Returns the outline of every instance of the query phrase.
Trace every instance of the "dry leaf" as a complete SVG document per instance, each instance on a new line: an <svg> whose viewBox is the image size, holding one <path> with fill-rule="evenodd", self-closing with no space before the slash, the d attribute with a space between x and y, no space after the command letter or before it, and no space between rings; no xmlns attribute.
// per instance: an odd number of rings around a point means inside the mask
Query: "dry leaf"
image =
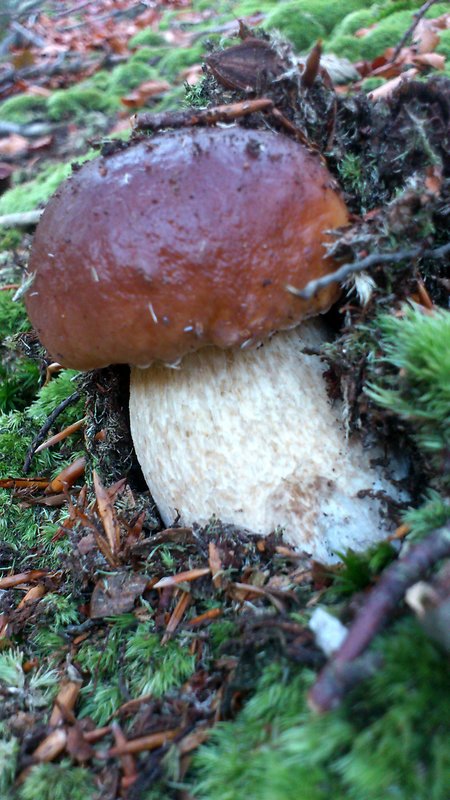
<svg viewBox="0 0 450 800"><path fill-rule="evenodd" d="M193 581L200 577L210 574L211 570L208 566L207 568L199 568L179 573L177 575L165 577L161 579L155 584L153 588L161 588L171 586L175 586L180 583Z"/></svg>
<svg viewBox="0 0 450 800"><path fill-rule="evenodd" d="M368 97L372 100L384 99L391 96L394 91L403 83L414 78L419 74L419 70L415 68L411 68L398 77L386 82L386 83L369 93Z"/></svg>
<svg viewBox="0 0 450 800"><path fill-rule="evenodd" d="M439 44L440 38L433 23L433 20L422 18L416 26L413 36L413 43L415 46L418 54L429 53L435 50L436 46Z"/></svg>
<svg viewBox="0 0 450 800"><path fill-rule="evenodd" d="M29 148L29 143L26 138L18 134L13 133L6 137L0 139L0 156L12 158L16 156L21 155L27 152Z"/></svg>
<svg viewBox="0 0 450 800"><path fill-rule="evenodd" d="M110 548L113 556L117 555L120 549L120 528L116 513L111 501L109 494L101 482L96 471L97 470L93 470L93 480L98 509Z"/></svg>
<svg viewBox="0 0 450 800"><path fill-rule="evenodd" d="M136 598L142 595L148 583L148 578L142 574L123 571L108 575L99 580L94 589L92 594L90 606L90 614L91 618L100 618L125 613L133 609Z"/></svg>

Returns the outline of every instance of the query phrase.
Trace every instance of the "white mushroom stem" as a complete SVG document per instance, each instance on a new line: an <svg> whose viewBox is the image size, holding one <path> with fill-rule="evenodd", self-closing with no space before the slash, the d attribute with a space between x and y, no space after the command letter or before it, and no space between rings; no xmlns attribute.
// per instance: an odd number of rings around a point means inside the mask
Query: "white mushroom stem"
<svg viewBox="0 0 450 800"><path fill-rule="evenodd" d="M348 548L361 549L386 536L390 526L385 498L399 499L398 491L372 460L380 453L364 449L360 440L346 440L341 405L329 402L323 373L325 368L319 357L305 354L302 349L320 346L324 338L323 325L315 320L288 332L279 333L254 350L222 350L207 347L184 358L178 370L159 365L131 370L130 409L132 437L144 475L165 524L171 525L178 516L182 524L207 524L212 516L263 536L282 528L286 539L296 548L328 563L336 559L335 554Z"/></svg>

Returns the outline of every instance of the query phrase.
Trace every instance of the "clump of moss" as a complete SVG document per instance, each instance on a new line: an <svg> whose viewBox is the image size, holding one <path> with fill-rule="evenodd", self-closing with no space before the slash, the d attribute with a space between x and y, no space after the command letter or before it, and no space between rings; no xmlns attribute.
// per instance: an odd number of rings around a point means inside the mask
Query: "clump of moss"
<svg viewBox="0 0 450 800"><path fill-rule="evenodd" d="M108 92L118 98L135 88L142 83L155 77L155 73L153 69L142 62L132 59L125 64L117 66L110 74L109 88Z"/></svg>
<svg viewBox="0 0 450 800"><path fill-rule="evenodd" d="M5 214L32 210L44 206L63 180L70 176L73 162L79 164L94 157L98 154L98 150L91 150L69 163L49 164L42 169L34 180L25 182L11 188L0 197L0 214Z"/></svg>
<svg viewBox="0 0 450 800"><path fill-rule="evenodd" d="M376 6L371 8L365 8L352 12L344 17L335 27L333 31L333 37L336 37L352 35L360 29L368 27L378 20L379 17L377 13L378 7Z"/></svg>
<svg viewBox="0 0 450 800"><path fill-rule="evenodd" d="M415 509L410 509L403 514L402 521L410 527L409 539L421 539L432 531L446 524L450 519L450 503L437 492L429 489L424 498L422 505Z"/></svg>
<svg viewBox="0 0 450 800"><path fill-rule="evenodd" d="M382 354L379 371L384 373L365 389L372 400L408 422L414 433L414 437L421 450L428 456L433 467L444 481L450 479L445 468L450 452L450 352L448 345L450 338L450 311L438 310L428 316L417 310L410 309L402 318L385 315L378 318Z"/></svg>
<svg viewBox="0 0 450 800"><path fill-rule="evenodd" d="M57 764L50 763L37 765L32 767L19 791L18 797L22 800L34 800L38 798L42 800L84 800L94 800L94 796L98 796L95 787L93 777L87 769L80 767L74 767L72 763L66 759Z"/></svg>
<svg viewBox="0 0 450 800"><path fill-rule="evenodd" d="M81 118L89 111L107 112L110 108L110 99L100 91L92 87L85 87L81 84L68 89L56 91L48 98L47 105L48 116L51 120L58 121L71 118L76 119Z"/></svg>
<svg viewBox="0 0 450 800"><path fill-rule="evenodd" d="M47 98L36 95L21 94L10 98L1 103L0 108L0 116L3 120L20 124L26 124L37 118L46 116L47 102Z"/></svg>
<svg viewBox="0 0 450 800"><path fill-rule="evenodd" d="M35 179L11 188L0 197L0 214L5 214L32 210L40 207L46 203L49 198L64 179L69 176L71 172L71 168L70 164L53 164L44 168Z"/></svg>
<svg viewBox="0 0 450 800"><path fill-rule="evenodd" d="M363 0L345 0L337 4L331 4L324 0L291 0L288 2L279 4L267 15L263 25L267 30L277 29L288 39L292 42L296 50L302 51L309 47L319 38L324 38L342 18L351 12L365 7Z"/></svg>
<svg viewBox="0 0 450 800"><path fill-rule="evenodd" d="M450 764L446 741L449 733L450 703L446 689L446 663L440 651L430 642L414 620L410 618L399 622L393 631L377 643L383 657L383 665L374 677L353 691L340 709L323 716L316 716L307 710L305 699L306 691L314 676L307 671L291 675L286 665L272 664L263 672L254 695L234 721L221 723L213 730L207 745L201 747L194 761L194 772L191 776L191 792L200 800L230 800L246 795L266 800L297 800L299 796L314 800L362 798L369 800L395 796L399 800L443 800L446 796L446 778Z"/></svg>
<svg viewBox="0 0 450 800"><path fill-rule="evenodd" d="M382 85L386 82L384 78L380 78L372 76L367 78L363 80L361 84L361 88L364 92L369 93L373 91Z"/></svg>
<svg viewBox="0 0 450 800"><path fill-rule="evenodd" d="M439 31L439 35L440 41L436 48L436 52L444 56L449 63L450 59L450 29Z"/></svg>
<svg viewBox="0 0 450 800"><path fill-rule="evenodd" d="M353 60L366 59L370 60L382 54L387 48L396 46L413 21L413 15L415 8L395 11L387 6L383 8L384 14L376 6L371 9L345 18L335 29L332 36L325 44L325 50ZM436 17L448 10L443 4L438 4L429 8L426 17ZM360 27L372 24L378 20L377 24L362 37L358 38L352 35Z"/></svg>
<svg viewBox="0 0 450 800"><path fill-rule="evenodd" d="M0 412L4 413L18 409L23 409L28 405L38 388L39 372L37 365L29 359L21 357L17 354L11 337L21 332L28 330L30 326L23 302L12 302L13 291L1 291L0 296Z"/></svg>
<svg viewBox="0 0 450 800"><path fill-rule="evenodd" d="M128 42L128 48L133 49L143 47L157 47L167 45L163 36L159 33L149 28L147 28L140 31L131 38Z"/></svg>
<svg viewBox="0 0 450 800"><path fill-rule="evenodd" d="M14 250L19 246L22 240L22 233L16 228L5 228L0 231L0 252Z"/></svg>
<svg viewBox="0 0 450 800"><path fill-rule="evenodd" d="M118 616L112 625L104 642L88 642L80 647L77 656L77 663L82 669L91 673L91 681L82 689L79 716L91 716L100 726L112 715L123 702L123 691L125 686L129 696L134 697L151 694L155 697L160 697L168 691L181 685L193 672L195 665L195 657L191 655L180 639L176 638L162 645L159 635L150 631L145 624L136 625L136 620L132 614ZM122 665L121 676L117 671L117 664L120 657ZM99 648L103 654L99 662Z"/></svg>
<svg viewBox="0 0 450 800"><path fill-rule="evenodd" d="M199 43L189 48L181 49L172 49L167 52L160 61L158 67L159 72L170 80L174 80L181 71L193 65L202 62L204 55L204 49L203 44Z"/></svg>

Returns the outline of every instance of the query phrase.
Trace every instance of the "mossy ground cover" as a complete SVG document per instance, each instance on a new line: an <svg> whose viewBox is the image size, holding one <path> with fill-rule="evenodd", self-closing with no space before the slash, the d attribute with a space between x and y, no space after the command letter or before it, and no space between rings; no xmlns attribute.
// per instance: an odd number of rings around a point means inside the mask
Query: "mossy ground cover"
<svg viewBox="0 0 450 800"><path fill-rule="evenodd" d="M70 800L161 799L236 800L243 796L273 800L362 800L446 800L449 777L446 660L441 640L432 637L404 604L398 607L395 620L370 648L378 668L350 691L339 709L319 717L308 709L307 694L325 660L306 624L318 603L348 623L386 566L398 557L395 545L385 542L365 554L345 553L340 570L332 571L287 557L279 535L262 542L213 521L206 530L164 530L138 472L122 408L127 376L110 369L83 377L66 369L45 384L47 359L33 336L20 298L11 289L0 294L0 578L40 569L17 585L0 590L0 669L0 796L6 800ZM364 308L357 300L357 282L341 305L335 340L325 351L334 381L348 399L350 423L397 443L408 456L413 500L397 517L412 544L450 521L448 490L450 367L448 359L449 312L445 310L445 259L406 260L374 271L372 293ZM3 104L4 118L25 124L38 120L82 127L91 112L114 121L122 96L148 80L164 78L174 87L162 98L148 101L148 109L163 110L188 100L204 105L209 86L185 90L179 73L200 60L208 38L220 45L230 33L225 27L236 16L263 13L263 30L292 38L297 53L308 49L319 36L350 58L359 58L363 41L376 49L397 43L420 2L305 2L220 2L210 16L210 3L196 0L193 11L206 15L193 23L172 8L165 10L158 24L134 36L129 60L46 97L14 97ZM345 257L358 259L361 251L408 249L420 239L430 248L445 245L449 186L445 177L436 196L422 205L410 198L425 191L417 175L444 165L438 114L428 94L390 116L387 110L377 117L364 97L349 97L339 105L329 162L354 212L368 217L348 235ZM0 214L40 207L70 171L70 156L61 163L56 154L32 182L21 182L0 198ZM1 285L20 281L30 237L19 230L2 233ZM48 436L84 419L77 432L35 455L26 476L23 467L29 448L48 416L77 389L80 396L55 419ZM94 471L109 494L120 533L120 548L111 561ZM61 749L46 762L37 748L56 732L50 721L60 691L69 684L74 695L73 705L62 699L63 712L55 736L66 737ZM47 492L32 479L52 480L82 456L86 469L65 492ZM236 584L265 586L273 579L286 593L265 598L236 588ZM154 589L157 580L198 569L205 573L180 585ZM166 31L202 33L190 46L169 46ZM148 742L131 755L120 752L123 738ZM373 20L380 24L362 40L353 35ZM417 291L423 285L433 308L424 312ZM222 569L214 581L207 571L219 558ZM320 124L310 116L309 133L320 135ZM374 139L359 132L370 122ZM438 47L446 55L445 31Z"/></svg>

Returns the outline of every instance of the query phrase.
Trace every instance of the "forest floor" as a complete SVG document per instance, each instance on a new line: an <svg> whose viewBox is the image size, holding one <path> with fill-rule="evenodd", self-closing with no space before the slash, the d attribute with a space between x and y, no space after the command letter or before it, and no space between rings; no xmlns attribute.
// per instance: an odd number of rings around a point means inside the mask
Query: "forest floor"
<svg viewBox="0 0 450 800"><path fill-rule="evenodd" d="M0 75L0 698L0 800L133 800L346 799L446 800L450 778L448 674L450 393L448 231L450 200L450 13L448 3L385 0L379 3L321 0L185 2L26 0L1 4ZM121 366L81 373L56 365L38 342L23 305L34 229L50 196L80 163L131 139L133 114L170 114L246 102L265 93L296 132L324 154L351 211L351 223L336 242L334 256L348 265L346 291L328 319L336 337L324 349L332 398L344 400L350 435L366 431L386 447L400 446L409 463L405 485L408 501L395 507L385 538L367 552L342 552L340 564L327 565L293 550L278 530L265 539L212 519L208 526L164 526L143 480L132 445L127 409L128 371ZM285 68L281 81L264 72L264 88L249 45L256 37ZM247 124L260 127L262 117L256 113Z"/></svg>

